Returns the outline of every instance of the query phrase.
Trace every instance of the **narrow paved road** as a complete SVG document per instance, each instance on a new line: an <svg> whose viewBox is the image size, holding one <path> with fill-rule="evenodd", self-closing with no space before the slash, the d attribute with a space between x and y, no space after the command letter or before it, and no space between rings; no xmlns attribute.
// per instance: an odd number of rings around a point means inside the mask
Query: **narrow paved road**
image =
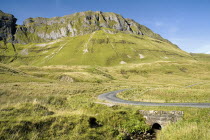
<svg viewBox="0 0 210 140"><path fill-rule="evenodd" d="M125 100L121 99L116 96L118 92L119 93L122 92L126 90L129 90L127 89L122 89L124 90L119 90L113 91L99 95L98 98L101 100L103 100L115 103L126 104L134 105L151 106L170 106L187 107L191 107L206 108L210 108L210 103L161 103L147 102L133 101Z"/></svg>

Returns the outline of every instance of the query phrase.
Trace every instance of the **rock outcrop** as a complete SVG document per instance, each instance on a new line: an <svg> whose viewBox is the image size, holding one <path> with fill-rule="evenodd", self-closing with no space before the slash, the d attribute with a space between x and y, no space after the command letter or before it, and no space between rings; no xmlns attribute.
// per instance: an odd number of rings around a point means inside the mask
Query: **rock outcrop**
<svg viewBox="0 0 210 140"><path fill-rule="evenodd" d="M16 31L16 22L17 20L13 15L5 13L0 10L0 41L3 40L6 42L12 42L14 39L14 35Z"/></svg>
<svg viewBox="0 0 210 140"><path fill-rule="evenodd" d="M76 36L87 34L94 32L94 31L103 29L110 33L115 33L120 31L131 34L144 35L157 39L165 41L168 41L164 39L159 35L154 33L151 30L144 26L139 24L133 20L124 18L121 15L109 12L101 12L99 11L95 12L91 11L87 11L85 12L75 13L75 14L64 16L63 17L45 18L40 17L36 18L29 18L24 21L23 25L17 27L16 36L15 34L16 42L21 43L37 42L41 42L48 41L64 37L71 36L71 37Z"/></svg>
<svg viewBox="0 0 210 140"><path fill-rule="evenodd" d="M3 40L6 42L12 42L26 44L26 43L35 42L35 43L44 42L57 39L64 37L71 37L83 35L91 33L98 30L103 30L111 34L119 32L122 32L130 34L143 35L170 43L169 41L163 38L159 35L153 32L148 28L134 21L135 20L125 18L118 14L110 12L103 12L97 11L95 12L91 11L81 12L61 17L45 18L40 17L34 18L29 18L24 21L22 25L16 25L16 19L13 15L5 13L0 10L0 41Z"/></svg>

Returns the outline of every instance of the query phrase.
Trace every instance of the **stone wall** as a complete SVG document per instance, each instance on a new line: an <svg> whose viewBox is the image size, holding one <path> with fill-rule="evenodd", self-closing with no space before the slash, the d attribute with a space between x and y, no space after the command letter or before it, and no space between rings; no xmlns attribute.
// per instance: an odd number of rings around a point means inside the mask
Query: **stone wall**
<svg viewBox="0 0 210 140"><path fill-rule="evenodd" d="M146 123L150 125L152 125L156 123L160 124L161 126L162 127L168 124L169 123L178 122L176 121L182 120L184 113L183 111L155 111L153 110L149 111L143 110L139 110L140 114L142 114L146 120Z"/></svg>

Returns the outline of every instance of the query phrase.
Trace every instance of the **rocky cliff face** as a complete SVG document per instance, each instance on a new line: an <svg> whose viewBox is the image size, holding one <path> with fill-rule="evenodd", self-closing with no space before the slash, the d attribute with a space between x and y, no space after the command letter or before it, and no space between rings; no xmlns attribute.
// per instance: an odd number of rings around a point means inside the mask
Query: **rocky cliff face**
<svg viewBox="0 0 210 140"><path fill-rule="evenodd" d="M41 42L48 41L64 37L71 36L77 36L91 33L97 30L101 30L102 29L110 33L114 33L120 31L131 34L144 35L157 39L166 41L168 40L163 39L160 35L153 33L151 30L144 26L139 24L133 20L124 18L120 15L113 13L109 12L105 12L105 13L99 11L95 12L91 11L87 11L61 17L47 18L37 17L39 18L29 18L25 20L23 25L17 27L16 36L15 34L16 42L21 43L37 42Z"/></svg>
<svg viewBox="0 0 210 140"><path fill-rule="evenodd" d="M13 15L5 13L0 10L0 41L3 40L9 42L13 41L14 38L13 37L15 33L16 29L16 20L17 20Z"/></svg>

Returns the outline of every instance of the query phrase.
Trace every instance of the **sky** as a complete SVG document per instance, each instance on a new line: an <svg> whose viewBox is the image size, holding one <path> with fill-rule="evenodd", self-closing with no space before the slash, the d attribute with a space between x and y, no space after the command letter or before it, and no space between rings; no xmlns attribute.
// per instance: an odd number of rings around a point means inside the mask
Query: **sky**
<svg viewBox="0 0 210 140"><path fill-rule="evenodd" d="M173 43L178 45L182 49L187 52L200 53L210 53L210 0L0 0L0 9L4 12L12 14L18 19L17 24L22 24L24 20L30 17L46 17L48 18L58 16L62 16L84 11L92 10L93 11L112 12L120 14L125 18L130 18L141 24L146 26L163 37L169 40Z"/></svg>

